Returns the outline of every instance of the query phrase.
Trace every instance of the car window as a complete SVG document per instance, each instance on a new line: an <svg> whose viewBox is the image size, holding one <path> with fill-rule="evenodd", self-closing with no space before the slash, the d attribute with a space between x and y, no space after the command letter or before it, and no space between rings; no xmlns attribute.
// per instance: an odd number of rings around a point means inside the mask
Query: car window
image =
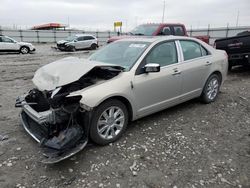
<svg viewBox="0 0 250 188"><path fill-rule="evenodd" d="M164 27L162 30L161 34L164 35L171 35L171 31L170 27Z"/></svg>
<svg viewBox="0 0 250 188"><path fill-rule="evenodd" d="M177 57L177 53L176 49L175 42L168 42L160 44L154 48L151 52L150 51L148 55L146 58L146 64L151 63L155 63L160 65L161 67L176 63L178 62Z"/></svg>
<svg viewBox="0 0 250 188"><path fill-rule="evenodd" d="M78 36L77 41L84 41L84 37L79 37Z"/></svg>
<svg viewBox="0 0 250 188"><path fill-rule="evenodd" d="M156 32L160 25L158 24L146 24L144 25L140 25L135 28L135 29L130 32L133 35L140 35L151 36Z"/></svg>
<svg viewBox="0 0 250 188"><path fill-rule="evenodd" d="M0 37L0 42L2 42L2 37Z"/></svg>
<svg viewBox="0 0 250 188"><path fill-rule="evenodd" d="M95 39L91 36L86 36L85 35L84 40L92 40Z"/></svg>
<svg viewBox="0 0 250 188"><path fill-rule="evenodd" d="M176 36L184 36L185 34L183 27L179 26L174 26L173 29L174 27L174 32Z"/></svg>
<svg viewBox="0 0 250 188"><path fill-rule="evenodd" d="M197 43L193 41L180 41L180 42L182 49L185 62L187 60L188 60L200 57L202 56L201 47L200 49L200 44Z"/></svg>
<svg viewBox="0 0 250 188"><path fill-rule="evenodd" d="M202 54L202 56L206 56L210 54L209 53L202 45L200 45Z"/></svg>
<svg viewBox="0 0 250 188"><path fill-rule="evenodd" d="M4 37L2 37L2 42L13 43L14 41L12 39Z"/></svg>

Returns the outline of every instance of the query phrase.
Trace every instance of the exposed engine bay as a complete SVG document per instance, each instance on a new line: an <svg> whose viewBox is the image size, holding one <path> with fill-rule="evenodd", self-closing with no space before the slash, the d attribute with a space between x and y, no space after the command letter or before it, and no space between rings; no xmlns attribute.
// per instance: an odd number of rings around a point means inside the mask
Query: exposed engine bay
<svg viewBox="0 0 250 188"><path fill-rule="evenodd" d="M81 90L90 86L104 82L117 76L123 70L120 68L105 66L96 66L78 80L62 86L58 86L56 89L48 91L41 91L37 88L30 90L24 98L17 98L15 107L21 107L22 109L21 115L22 123L26 131L37 141L38 141L44 150L44 154L46 158L43 162L46 163L56 163L73 155L84 148L88 141L88 136L89 122L91 118L91 111L87 111L80 106L80 101L83 96L77 96L69 97L68 95L73 92Z"/></svg>

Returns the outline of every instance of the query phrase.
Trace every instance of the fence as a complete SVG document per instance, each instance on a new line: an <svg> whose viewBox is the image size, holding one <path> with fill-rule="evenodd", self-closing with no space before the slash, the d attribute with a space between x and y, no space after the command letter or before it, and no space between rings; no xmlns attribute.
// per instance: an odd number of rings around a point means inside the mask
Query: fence
<svg viewBox="0 0 250 188"><path fill-rule="evenodd" d="M216 39L221 38L229 37L234 36L238 33L242 32L243 31L250 30L250 26L234 27L228 27L214 28L210 28L208 25L208 28L202 29L191 29L187 31L189 35L190 36L194 36L209 35L210 37L210 44L213 44Z"/></svg>
<svg viewBox="0 0 250 188"><path fill-rule="evenodd" d="M65 31L57 30L1 30L0 28L0 35L6 35L15 39L19 41L34 42L40 43L43 42L56 42L56 41L64 39L69 36L74 34L85 33L91 34L96 36L98 38L100 45L105 44L109 37L117 36L117 33L108 31L106 32L91 32L76 30L69 30ZM240 32L247 30L250 30L250 26L246 26L242 27L233 27L215 28L211 28L209 27L205 29L192 29L188 30L189 37L190 36L194 36L209 35L210 37L210 44L213 44L216 39L221 38L233 36Z"/></svg>
<svg viewBox="0 0 250 188"><path fill-rule="evenodd" d="M36 43L49 42L55 42L66 38L71 35L78 34L83 34L88 33L86 34L91 34L97 37L99 42L101 45L107 42L108 38L115 36L117 36L117 32L108 32L110 31L104 32L88 32L77 30L69 30L65 31L57 30L1 30L0 28L0 35L6 35L18 41L32 42Z"/></svg>

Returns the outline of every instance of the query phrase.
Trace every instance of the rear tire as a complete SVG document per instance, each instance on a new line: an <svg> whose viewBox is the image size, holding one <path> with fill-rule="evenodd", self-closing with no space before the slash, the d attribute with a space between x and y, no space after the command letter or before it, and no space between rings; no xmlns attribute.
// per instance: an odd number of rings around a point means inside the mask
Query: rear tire
<svg viewBox="0 0 250 188"><path fill-rule="evenodd" d="M92 141L100 145L105 145L115 141L119 139L122 135L126 129L128 122L128 112L126 107L121 101L114 99L105 102L101 104L94 110L91 122L90 129L90 137Z"/></svg>
<svg viewBox="0 0 250 188"><path fill-rule="evenodd" d="M91 50L96 50L97 48L97 44L93 43L91 46Z"/></svg>
<svg viewBox="0 0 250 188"><path fill-rule="evenodd" d="M24 54L28 54L30 51L30 49L28 47L24 46L23 45L20 49L20 53Z"/></svg>
<svg viewBox="0 0 250 188"><path fill-rule="evenodd" d="M216 74L212 74L208 79L204 87L200 98L201 98L201 101L206 104L210 103L215 101L219 93L219 92L221 81L218 75Z"/></svg>

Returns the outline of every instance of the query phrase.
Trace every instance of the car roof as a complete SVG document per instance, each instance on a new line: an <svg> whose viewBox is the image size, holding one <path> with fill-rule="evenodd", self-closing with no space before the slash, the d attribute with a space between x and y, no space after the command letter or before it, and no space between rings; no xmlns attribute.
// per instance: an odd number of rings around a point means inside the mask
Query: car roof
<svg viewBox="0 0 250 188"><path fill-rule="evenodd" d="M145 37L147 36L139 37L134 37L121 39L118 41L131 41L146 42L150 42L150 43L163 41L166 40L175 40L188 39L197 41L198 40L192 37L180 36L174 36L170 35L168 36L151 36Z"/></svg>
<svg viewBox="0 0 250 188"><path fill-rule="evenodd" d="M80 37L85 36L89 36L96 37L94 35L88 34L75 34L75 36Z"/></svg>

